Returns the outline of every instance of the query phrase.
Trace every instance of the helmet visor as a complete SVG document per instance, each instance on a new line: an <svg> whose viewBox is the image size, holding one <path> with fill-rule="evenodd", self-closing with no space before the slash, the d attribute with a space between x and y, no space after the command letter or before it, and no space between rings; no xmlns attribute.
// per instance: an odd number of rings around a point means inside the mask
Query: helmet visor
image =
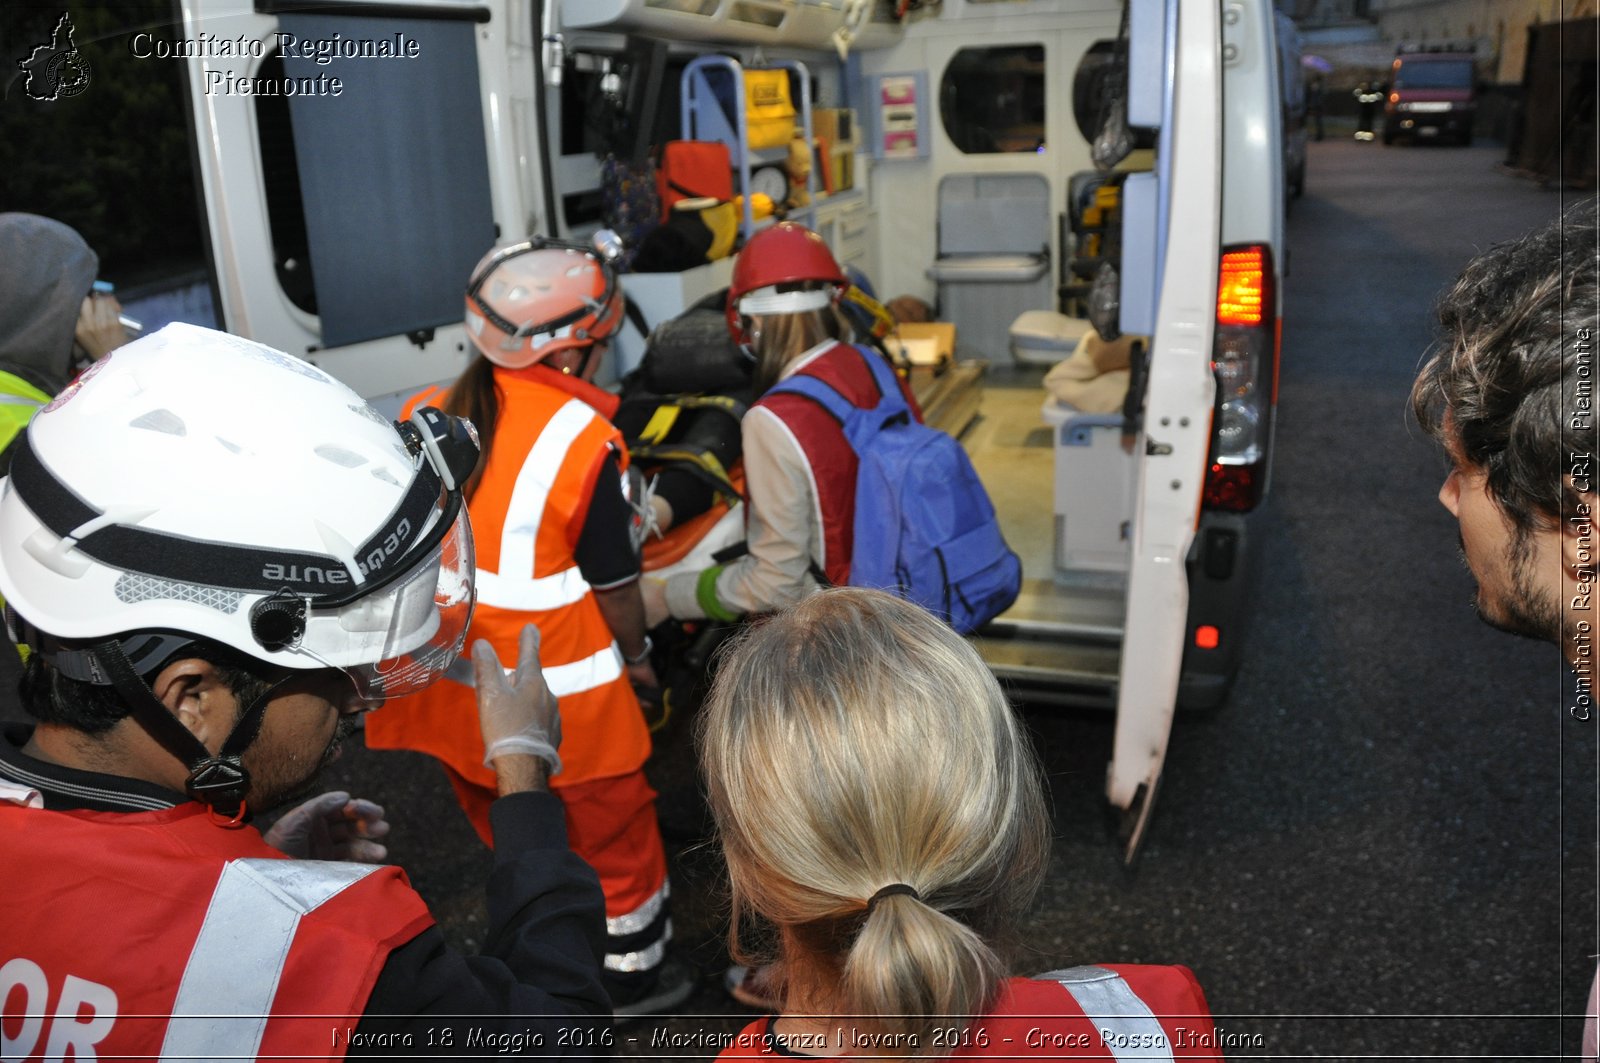
<svg viewBox="0 0 1600 1063"><path fill-rule="evenodd" d="M471 532L465 507L460 507L448 532L403 576L374 593L334 609L317 609L313 603L303 636L294 650L327 666L341 669L352 678L361 697L374 702L419 691L440 678L461 653L474 606L474 556Z"/></svg>

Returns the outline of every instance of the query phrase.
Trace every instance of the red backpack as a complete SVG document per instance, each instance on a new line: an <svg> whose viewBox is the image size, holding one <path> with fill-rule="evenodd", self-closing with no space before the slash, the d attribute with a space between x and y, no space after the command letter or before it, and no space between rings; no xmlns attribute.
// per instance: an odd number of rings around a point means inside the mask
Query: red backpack
<svg viewBox="0 0 1600 1063"><path fill-rule="evenodd" d="M673 204L683 199L708 197L720 201L730 201L733 196L733 182L730 153L727 146L720 142L680 140L664 143L656 173L663 223L670 217Z"/></svg>

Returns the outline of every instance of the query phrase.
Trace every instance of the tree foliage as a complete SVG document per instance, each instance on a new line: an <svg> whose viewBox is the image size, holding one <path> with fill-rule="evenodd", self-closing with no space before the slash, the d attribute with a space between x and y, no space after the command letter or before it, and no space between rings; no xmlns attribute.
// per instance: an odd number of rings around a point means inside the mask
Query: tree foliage
<svg viewBox="0 0 1600 1063"><path fill-rule="evenodd" d="M133 55L133 35L143 31L166 41L180 37L175 4L167 0L125 0L114 5L6 0L0 11L0 210L29 211L58 219L76 228L100 255L102 275L125 284L203 261L202 230L189 143L182 61ZM90 67L90 83L80 95L49 102L28 98L17 63L46 41L64 11L71 15L76 45Z"/></svg>

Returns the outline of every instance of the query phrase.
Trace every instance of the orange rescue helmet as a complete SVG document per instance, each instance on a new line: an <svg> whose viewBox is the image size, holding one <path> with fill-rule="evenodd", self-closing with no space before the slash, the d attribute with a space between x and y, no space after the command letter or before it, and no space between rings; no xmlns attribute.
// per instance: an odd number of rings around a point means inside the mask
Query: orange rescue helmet
<svg viewBox="0 0 1600 1063"><path fill-rule="evenodd" d="M561 351L590 346L616 333L624 317L624 296L613 267L599 251L586 247L538 237L491 251L476 265L466 291L466 327L473 344L491 363L516 370L538 363Z"/></svg>

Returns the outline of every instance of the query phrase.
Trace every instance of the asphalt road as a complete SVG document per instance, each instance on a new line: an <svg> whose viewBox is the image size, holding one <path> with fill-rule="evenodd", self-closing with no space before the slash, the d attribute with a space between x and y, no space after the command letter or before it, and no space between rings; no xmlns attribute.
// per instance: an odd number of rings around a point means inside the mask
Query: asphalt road
<svg viewBox="0 0 1600 1063"><path fill-rule="evenodd" d="M1564 714L1562 665L1555 649L1488 630L1471 611L1472 582L1457 557L1455 524L1435 499L1444 464L1405 415L1407 388L1431 337L1430 308L1438 292L1475 251L1555 217L1564 197L1497 170L1498 148L1402 148L1331 140L1311 145L1307 195L1292 210L1276 467L1252 645L1229 704L1212 716L1179 720L1152 834L1137 870L1122 868L1100 797L1112 737L1110 716L1024 708L1050 774L1057 832L1052 874L1027 930L1023 971L1091 962L1183 962L1195 969L1233 1046L1229 1058L1549 1058L1576 1045L1576 1024L1556 1017L1581 1010L1594 966L1596 733ZM619 1030L620 1054L695 1059L695 1051L660 1047L659 1032L734 1031L750 1017L715 986L726 957L719 857L706 839L687 719L661 734L651 768L674 866L674 923L682 952L708 975L686 1018ZM355 754L338 767L351 786L384 798L404 825L392 848L457 941L470 947L483 929L476 887L485 859L434 768L419 756Z"/></svg>
<svg viewBox="0 0 1600 1063"><path fill-rule="evenodd" d="M1495 633L1475 620L1452 521L1435 500L1444 465L1404 414L1408 384L1430 339L1429 305L1472 252L1554 217L1564 197L1497 170L1497 148L1392 148L1335 140L1311 145L1306 196L1293 209L1275 477L1251 647L1229 704L1212 715L1179 719L1151 837L1135 871L1121 867L1100 796L1112 738L1110 716L1024 707L1050 776L1057 834L1051 877L1028 926L1022 972L1092 962L1185 962L1197 972L1236 1058L1547 1059L1576 1047L1576 1025L1557 1016L1582 1010L1595 942L1596 727L1564 714L1563 667L1554 648ZM662 733L651 769L672 857L677 943L708 978L681 1018L619 1029L620 1054L695 1059L702 1053L658 1047L660 1032L734 1031L751 1017L715 988L725 958L719 860L706 835L687 718ZM488 860L433 763L418 754L369 753L353 742L328 781L383 802L397 825L390 847L458 946L475 948L485 928L480 890Z"/></svg>

